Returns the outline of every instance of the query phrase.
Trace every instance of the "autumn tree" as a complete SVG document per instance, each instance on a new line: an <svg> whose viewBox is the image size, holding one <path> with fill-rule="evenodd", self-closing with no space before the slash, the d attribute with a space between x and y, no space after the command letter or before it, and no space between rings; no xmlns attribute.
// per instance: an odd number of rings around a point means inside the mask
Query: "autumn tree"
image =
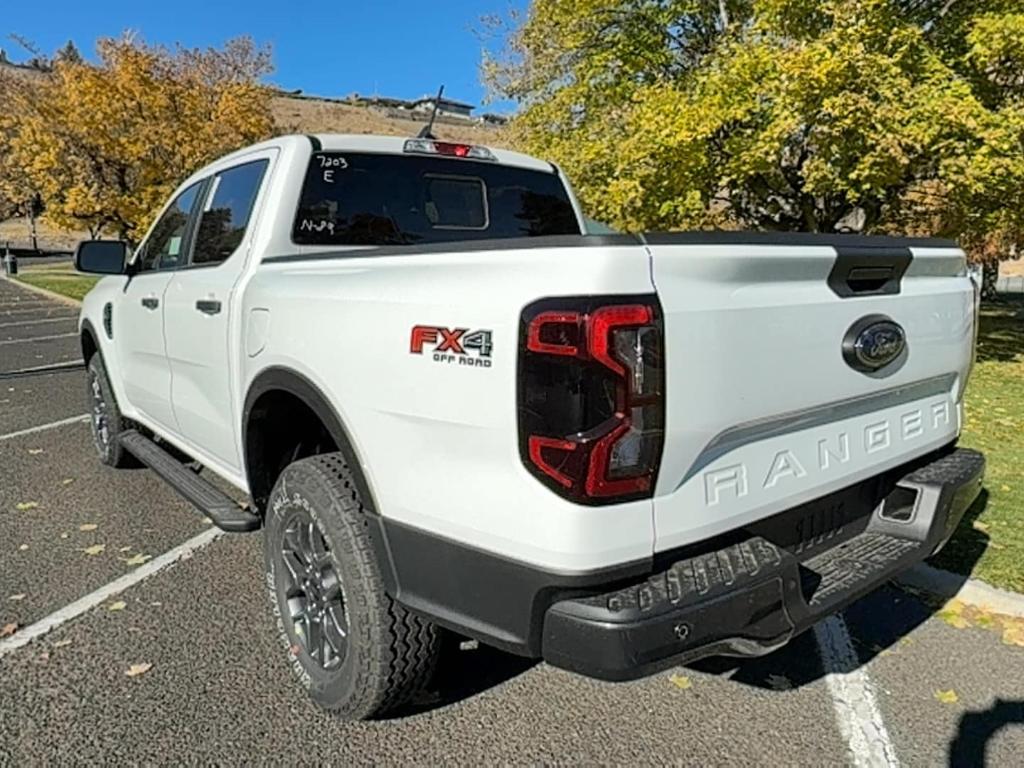
<svg viewBox="0 0 1024 768"><path fill-rule="evenodd" d="M851 228L874 231L911 226L958 234L978 231L980 238L1011 229L1023 205L996 202L1009 186L1018 185L1007 201L1020 199L1019 175L1006 167L1021 164L1022 147L1017 129L1023 36L1017 25L1013 0L601 0L534 0L525 16L513 20L504 51L484 61L484 73L493 93L521 104L509 132L518 145L559 162L574 179L589 212L627 230L716 226L817 231ZM981 193L988 194L984 217L977 213Z"/></svg>
<svg viewBox="0 0 1024 768"><path fill-rule="evenodd" d="M270 54L246 37L231 41L222 49L178 49L172 52L127 38L102 40L97 44L98 64L89 64L69 55L55 57L50 74L29 87L17 87L0 94L13 99L18 120L6 123L9 160L41 194L48 219L65 228L104 229L130 241L137 241L172 189L198 167L227 152L267 137L273 131L269 92L259 81L270 69Z"/></svg>
<svg viewBox="0 0 1024 768"><path fill-rule="evenodd" d="M0 222L13 218L29 219L32 242L32 247L36 247L35 238L35 219L43 211L42 196L27 168L14 148L24 114L19 110L19 106L30 102L35 74L12 70L0 69L0 102L4 107L0 112Z"/></svg>
<svg viewBox="0 0 1024 768"><path fill-rule="evenodd" d="M934 16L929 28L946 61L970 87L985 109L968 141L943 162L931 195L909 196L913 207L924 214L923 221L937 221L935 231L957 237L973 258L984 265L984 293L992 297L1000 259L1020 257L1024 251L1024 8L1015 0L948 3L942 16Z"/></svg>

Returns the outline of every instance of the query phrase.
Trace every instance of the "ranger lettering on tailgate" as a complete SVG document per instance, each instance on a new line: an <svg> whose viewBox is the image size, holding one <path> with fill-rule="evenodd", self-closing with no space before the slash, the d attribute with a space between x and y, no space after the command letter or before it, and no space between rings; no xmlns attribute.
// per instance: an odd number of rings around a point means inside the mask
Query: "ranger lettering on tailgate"
<svg viewBox="0 0 1024 768"><path fill-rule="evenodd" d="M809 473L816 473L820 477L849 463L857 451L866 456L889 451L897 443L906 443L924 437L927 433L949 428L951 422L950 403L944 399L924 406L912 408L894 418L877 420L855 429L843 430L816 439L816 452L810 452L805 448L781 448L766 466L760 466L747 462L735 463L703 473L705 505L712 507L727 499L739 499L748 495L752 484L761 489L770 489L805 478Z"/></svg>

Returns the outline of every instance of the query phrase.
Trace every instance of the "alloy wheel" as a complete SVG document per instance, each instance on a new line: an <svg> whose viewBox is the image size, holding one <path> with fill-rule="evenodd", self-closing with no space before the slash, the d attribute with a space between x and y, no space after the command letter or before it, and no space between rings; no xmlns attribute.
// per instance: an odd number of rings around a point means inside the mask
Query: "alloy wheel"
<svg viewBox="0 0 1024 768"><path fill-rule="evenodd" d="M289 620L303 650L313 661L325 670L332 670L342 663L347 652L349 630L341 581L331 559L328 543L315 522L306 511L295 511L284 527L280 554L284 568L278 571L278 590L284 599L283 612Z"/></svg>

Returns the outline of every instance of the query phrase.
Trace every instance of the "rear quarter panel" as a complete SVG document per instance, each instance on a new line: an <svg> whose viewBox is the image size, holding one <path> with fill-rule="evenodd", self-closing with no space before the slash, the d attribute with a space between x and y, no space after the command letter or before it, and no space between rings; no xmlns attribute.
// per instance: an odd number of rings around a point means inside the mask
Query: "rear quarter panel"
<svg viewBox="0 0 1024 768"><path fill-rule="evenodd" d="M637 244L576 247L535 247L504 250L498 244L480 252L446 252L372 256L355 250L348 257L265 262L245 291L245 318L264 315L242 327L261 335L243 361L246 387L265 368L278 365L301 373L325 393L350 435L380 513L394 520L552 570L579 571L649 557L653 543L652 501L646 500L605 507L583 507L561 499L528 474L519 457L516 397L519 320L522 307L545 296L649 293L652 289L647 252ZM412 328L419 325L491 331L493 344L489 367L462 364L448 356L435 357L430 343L421 355L410 352Z"/></svg>

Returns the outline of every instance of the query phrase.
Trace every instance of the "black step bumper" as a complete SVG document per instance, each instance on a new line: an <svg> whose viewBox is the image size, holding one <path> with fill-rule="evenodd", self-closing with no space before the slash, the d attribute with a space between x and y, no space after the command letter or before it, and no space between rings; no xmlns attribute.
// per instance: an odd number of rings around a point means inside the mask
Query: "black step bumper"
<svg viewBox="0 0 1024 768"><path fill-rule="evenodd" d="M898 478L879 505L873 500L860 517L849 515L850 499L821 512L821 506L795 523L804 526L795 543L779 532L781 523L791 528L794 521L784 514L773 524L747 529L716 548L659 566L654 574L608 592L560 600L550 605L543 620L542 655L551 664L594 677L612 680L632 679L668 666L711 655L755 656L770 652L822 618L837 611L943 546L980 491L986 461L979 452L958 448ZM806 536L817 520L819 534Z"/></svg>

